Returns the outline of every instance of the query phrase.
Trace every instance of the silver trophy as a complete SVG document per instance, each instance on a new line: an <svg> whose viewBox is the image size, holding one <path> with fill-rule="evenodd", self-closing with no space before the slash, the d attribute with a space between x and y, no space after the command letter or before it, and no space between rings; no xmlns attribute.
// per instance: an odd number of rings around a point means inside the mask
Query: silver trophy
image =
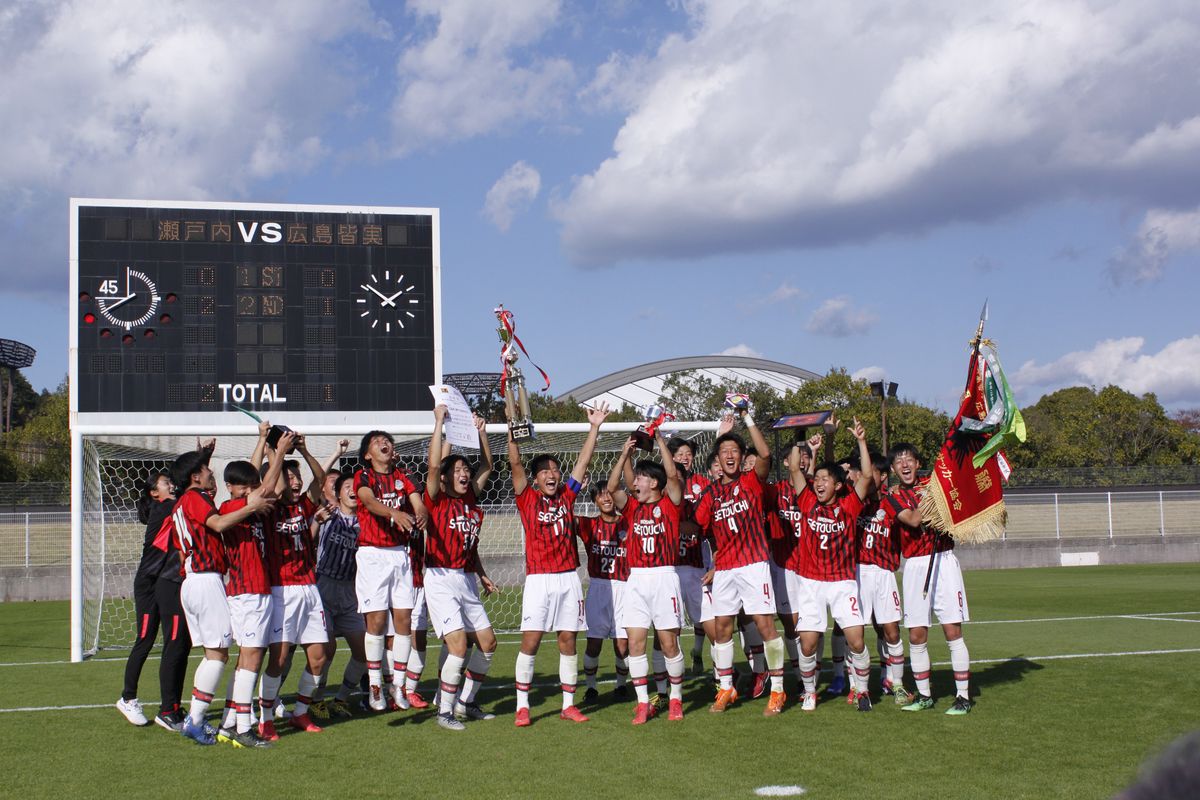
<svg viewBox="0 0 1200 800"><path fill-rule="evenodd" d="M652 452L654 439L658 429L664 423L675 419L675 416L667 412L661 405L649 405L644 412L645 424L641 426L631 434L639 449Z"/></svg>
<svg viewBox="0 0 1200 800"><path fill-rule="evenodd" d="M511 435L515 442L534 439L535 435L532 421L528 394L523 373L516 365L519 357L511 326L511 312L505 310L502 305L494 310L501 324L497 331L502 344L501 357L503 366L502 385L505 404L505 413Z"/></svg>

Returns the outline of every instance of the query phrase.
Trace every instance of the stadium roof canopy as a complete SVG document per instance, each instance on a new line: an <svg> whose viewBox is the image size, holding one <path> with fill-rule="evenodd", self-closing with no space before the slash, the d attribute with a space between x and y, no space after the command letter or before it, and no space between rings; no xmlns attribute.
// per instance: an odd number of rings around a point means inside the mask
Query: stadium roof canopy
<svg viewBox="0 0 1200 800"><path fill-rule="evenodd" d="M616 407L626 404L642 408L659 400L665 380L674 373L695 372L719 385L726 384L764 383L783 393L797 388L808 381L822 377L818 373L779 362L753 357L721 355L708 355L669 359L648 363L618 371L576 387L558 395L557 400L572 398L577 402L588 403L603 400Z"/></svg>

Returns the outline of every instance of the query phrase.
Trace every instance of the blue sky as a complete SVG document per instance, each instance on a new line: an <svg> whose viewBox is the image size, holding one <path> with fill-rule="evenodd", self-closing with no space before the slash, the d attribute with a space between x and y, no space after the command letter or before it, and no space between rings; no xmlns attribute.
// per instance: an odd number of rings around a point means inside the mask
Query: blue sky
<svg viewBox="0 0 1200 800"><path fill-rule="evenodd" d="M761 0L575 3L534 0L383 3L364 0L184 3L124 0L107 4L16 2L0 13L0 184L5 287L0 303L0 337L23 340L39 350L28 376L37 388L55 386L67 370L67 197L437 206L441 214L445 370L494 370L498 354L491 310L500 301L517 313L518 330L559 391L645 360L723 352L755 354L820 372L834 366L899 382L903 396L948 408L961 385L966 344L985 296L992 307L988 327L1023 403L1061 386L1118 384L1134 392L1154 391L1169 408L1200 406L1200 97L1194 90L1200 59L1200 9L1188 2L947 4L938 2L819 4Z"/></svg>

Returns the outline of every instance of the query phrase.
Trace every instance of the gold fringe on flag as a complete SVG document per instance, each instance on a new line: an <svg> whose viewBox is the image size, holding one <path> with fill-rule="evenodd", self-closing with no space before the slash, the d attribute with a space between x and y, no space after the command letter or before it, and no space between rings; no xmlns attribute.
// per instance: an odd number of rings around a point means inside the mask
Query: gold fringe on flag
<svg viewBox="0 0 1200 800"><path fill-rule="evenodd" d="M952 537L958 542L970 544L980 544L1004 537L1007 520L1007 512L1003 500L986 507L981 511L956 523L953 520L949 501L937 479L928 482L919 504L919 511L925 524Z"/></svg>

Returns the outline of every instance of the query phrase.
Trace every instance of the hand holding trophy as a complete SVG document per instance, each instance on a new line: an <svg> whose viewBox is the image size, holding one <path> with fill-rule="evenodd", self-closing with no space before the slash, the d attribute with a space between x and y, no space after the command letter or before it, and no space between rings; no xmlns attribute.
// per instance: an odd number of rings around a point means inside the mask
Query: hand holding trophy
<svg viewBox="0 0 1200 800"><path fill-rule="evenodd" d="M505 413L511 435L514 441L521 441L535 438L525 377L516 364L519 358L517 349L529 356L520 339L516 336L513 314L501 305L493 310L501 326L497 330L501 343L502 374L499 390L505 402ZM546 373L534 364L545 381L545 389L551 384Z"/></svg>
<svg viewBox="0 0 1200 800"><path fill-rule="evenodd" d="M631 438L635 441L638 448L645 451L654 451L654 438L659 428L663 423L677 419L674 415L668 412L660 405L650 405L645 409L644 416L647 422L631 434Z"/></svg>

